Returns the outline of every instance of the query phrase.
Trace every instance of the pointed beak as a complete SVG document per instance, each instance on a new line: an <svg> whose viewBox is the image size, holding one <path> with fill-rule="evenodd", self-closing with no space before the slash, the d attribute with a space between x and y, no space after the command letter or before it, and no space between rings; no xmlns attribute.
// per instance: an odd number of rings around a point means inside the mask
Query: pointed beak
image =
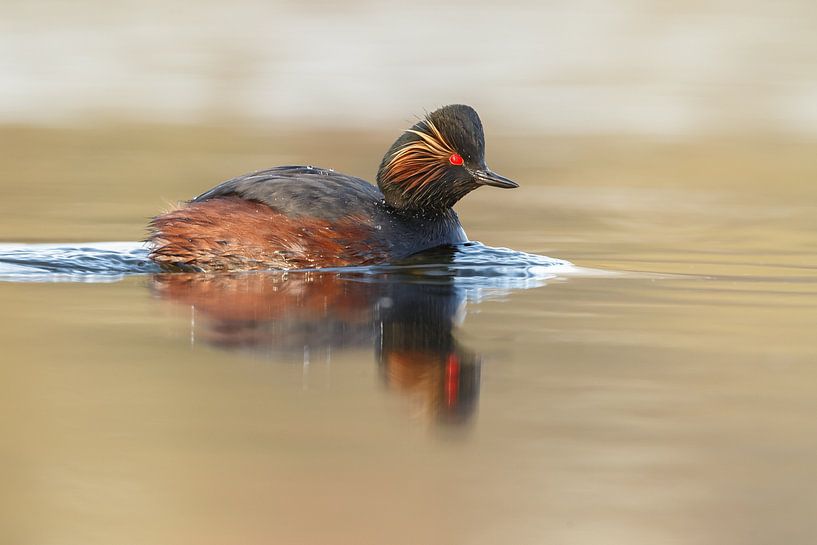
<svg viewBox="0 0 817 545"><path fill-rule="evenodd" d="M494 172L489 169L485 168L486 169L473 171L474 178L478 184L491 186L506 189L510 189L520 187L517 183Z"/></svg>

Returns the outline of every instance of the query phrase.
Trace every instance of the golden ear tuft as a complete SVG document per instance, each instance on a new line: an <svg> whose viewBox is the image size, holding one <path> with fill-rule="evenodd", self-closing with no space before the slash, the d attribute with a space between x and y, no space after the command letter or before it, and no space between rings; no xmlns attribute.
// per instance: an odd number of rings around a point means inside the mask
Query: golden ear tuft
<svg viewBox="0 0 817 545"><path fill-rule="evenodd" d="M419 140L412 141L395 152L390 159L386 167L386 175L391 182L402 187L405 192L424 186L441 175L449 165L449 157L457 153L445 139L434 123L427 119L422 122L427 131L412 129L406 131L418 136Z"/></svg>

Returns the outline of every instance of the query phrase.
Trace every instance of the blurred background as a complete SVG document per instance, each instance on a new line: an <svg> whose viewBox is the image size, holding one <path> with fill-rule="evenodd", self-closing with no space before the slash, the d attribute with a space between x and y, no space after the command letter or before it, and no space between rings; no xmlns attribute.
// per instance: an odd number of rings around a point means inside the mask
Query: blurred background
<svg viewBox="0 0 817 545"><path fill-rule="evenodd" d="M76 2L4 2L0 42L0 120L6 123L70 126L126 121L189 124L214 123L278 129L282 126L380 128L399 126L427 110L452 102L474 103L489 120L492 131L570 134L640 134L673 136L744 131L768 131L814 136L817 131L817 5L807 1L759 2L720 1L702 2L582 0L570 3L521 1L501 5L489 2L219 2L209 1L169 5L158 1Z"/></svg>

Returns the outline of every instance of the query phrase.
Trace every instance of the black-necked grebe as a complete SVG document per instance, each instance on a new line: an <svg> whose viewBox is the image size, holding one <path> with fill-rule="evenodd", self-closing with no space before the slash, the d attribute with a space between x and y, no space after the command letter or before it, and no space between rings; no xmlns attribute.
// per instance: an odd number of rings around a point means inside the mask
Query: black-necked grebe
<svg viewBox="0 0 817 545"><path fill-rule="evenodd" d="M241 176L225 182L188 202L182 207L154 218L150 223L150 257L165 270L208 271L227 270L317 268L385 263L403 258L429 248L466 242L467 238L452 207L463 196L483 185L505 188L518 188L516 183L489 170L484 161L484 136L481 121L473 108L463 105L449 105L435 111L403 133L388 150L377 173L377 187L363 180L325 169L303 166L282 166Z"/></svg>

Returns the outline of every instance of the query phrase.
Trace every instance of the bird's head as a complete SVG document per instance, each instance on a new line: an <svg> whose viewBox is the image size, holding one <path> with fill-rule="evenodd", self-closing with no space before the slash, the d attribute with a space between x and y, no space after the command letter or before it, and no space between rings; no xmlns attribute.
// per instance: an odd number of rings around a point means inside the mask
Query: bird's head
<svg viewBox="0 0 817 545"><path fill-rule="evenodd" d="M384 157L377 175L377 182L388 204L398 209L413 212L439 212L449 209L461 198L476 188L485 185L508 189L519 187L516 183L491 171L486 165L484 156L485 146L482 124L475 110L467 105L449 105L432 112L401 135L390 148Z"/></svg>

